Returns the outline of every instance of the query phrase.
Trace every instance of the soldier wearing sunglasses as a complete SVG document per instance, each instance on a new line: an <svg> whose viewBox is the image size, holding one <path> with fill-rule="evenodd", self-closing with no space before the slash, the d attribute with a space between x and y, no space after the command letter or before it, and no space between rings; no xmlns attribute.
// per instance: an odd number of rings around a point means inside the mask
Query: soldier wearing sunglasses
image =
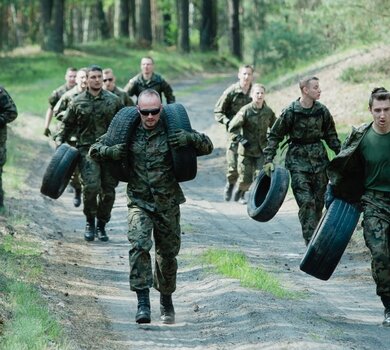
<svg viewBox="0 0 390 350"><path fill-rule="evenodd" d="M103 70L103 89L111 92L118 96L121 100L124 106L135 106L134 102L126 92L122 89L117 86L116 85L116 78L111 68L107 68Z"/></svg>
<svg viewBox="0 0 390 350"><path fill-rule="evenodd" d="M139 96L137 109L140 115L141 122L134 132L132 142L127 150L126 143L108 147L101 140L93 145L90 150L90 156L98 161L107 160L119 160L130 151L133 172L128 181L127 189L128 203L128 239L130 243L129 257L130 269L130 289L136 292L138 300L138 307L135 319L136 323L151 323L149 290L152 286L160 292L160 303L161 321L166 324L171 324L175 322L175 313L172 301L172 294L176 288L177 260L181 242L180 213L179 205L185 202L185 197L174 175L172 158L170 147L177 148L189 145L195 148L197 155L205 155L211 153L213 149L212 143L208 137L194 130L190 132L179 129L169 137L160 118L162 108L160 96L156 91L149 89L142 92ZM150 252L153 244L152 233L154 238L155 248L154 275L152 271L152 262Z"/></svg>

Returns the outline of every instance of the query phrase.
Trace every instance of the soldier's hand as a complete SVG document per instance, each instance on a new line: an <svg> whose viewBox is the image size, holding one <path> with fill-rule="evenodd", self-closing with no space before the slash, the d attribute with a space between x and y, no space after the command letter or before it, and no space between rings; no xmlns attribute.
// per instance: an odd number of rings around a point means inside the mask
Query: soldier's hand
<svg viewBox="0 0 390 350"><path fill-rule="evenodd" d="M6 121L4 117L2 116L0 116L0 129L4 128L6 125Z"/></svg>
<svg viewBox="0 0 390 350"><path fill-rule="evenodd" d="M51 136L51 132L49 128L45 128L44 133L43 132L44 136L49 137Z"/></svg>
<svg viewBox="0 0 390 350"><path fill-rule="evenodd" d="M174 148L177 148L185 146L186 146L194 141L193 140L192 133L184 130L182 129L177 129L179 130L175 130L172 134L168 136L168 141L170 145Z"/></svg>
<svg viewBox="0 0 390 350"><path fill-rule="evenodd" d="M274 164L271 162L269 162L263 165L263 170L265 174L269 177L271 177L271 172L274 171Z"/></svg>
<svg viewBox="0 0 390 350"><path fill-rule="evenodd" d="M334 201L335 197L333 191L333 186L329 183L327 186L325 194L325 208L328 209L333 201Z"/></svg>
<svg viewBox="0 0 390 350"><path fill-rule="evenodd" d="M114 160L119 160L125 157L127 153L127 147L125 143L121 143L123 144L119 144L107 147L105 150L104 155L105 157Z"/></svg>

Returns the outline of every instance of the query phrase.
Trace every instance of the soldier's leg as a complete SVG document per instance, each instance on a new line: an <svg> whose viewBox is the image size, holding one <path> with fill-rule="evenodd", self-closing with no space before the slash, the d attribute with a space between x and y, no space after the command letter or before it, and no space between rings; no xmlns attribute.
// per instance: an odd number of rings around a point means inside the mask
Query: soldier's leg
<svg viewBox="0 0 390 350"><path fill-rule="evenodd" d="M325 171L323 171L312 175L312 180L313 192L315 200L315 214L316 212L315 221L315 225L316 227L320 220L321 219L324 206L324 202L326 187L328 183L328 178Z"/></svg>
<svg viewBox="0 0 390 350"><path fill-rule="evenodd" d="M302 172L295 171L291 171L291 184L293 192L295 198L299 208L298 216L301 224L302 230L302 234L306 244L309 242L318 222L317 220L316 207L314 195L312 189L312 180L313 174Z"/></svg>
<svg viewBox="0 0 390 350"><path fill-rule="evenodd" d="M70 185L74 190L74 196L73 203L75 207L79 207L81 203L81 199L82 187L81 183L79 165L77 165L71 177L70 181Z"/></svg>
<svg viewBox="0 0 390 350"><path fill-rule="evenodd" d="M134 206L129 206L128 211L128 223L129 227L128 232L128 239L130 243L129 256L130 273L129 275L130 289L134 291L148 289L152 287L153 283L153 278L151 262L150 250L153 244L151 237L153 228L153 222L149 215L150 214L141 208Z"/></svg>
<svg viewBox="0 0 390 350"><path fill-rule="evenodd" d="M0 144L0 208L4 206L4 194L2 178L3 174L3 167L6 162L6 148L5 144Z"/></svg>
<svg viewBox="0 0 390 350"><path fill-rule="evenodd" d="M229 140L227 144L226 156L227 166L226 177L227 181L224 190L224 199L228 202L231 198L234 187L238 177L237 164L238 152L237 154L238 147L238 143Z"/></svg>
<svg viewBox="0 0 390 350"><path fill-rule="evenodd" d="M179 206L175 206L175 207L163 213L159 213L154 219L154 234L156 254L155 259L154 287L164 295L170 295L175 291L176 287L177 261L176 257L179 253L181 241L180 216L180 211Z"/></svg>
<svg viewBox="0 0 390 350"><path fill-rule="evenodd" d="M253 177L255 162L254 163L255 158L251 157L246 157L238 154L238 165L237 163L238 174L237 189L234 195L234 201L240 201L241 204L247 204L244 197L247 190L248 190L253 179Z"/></svg>

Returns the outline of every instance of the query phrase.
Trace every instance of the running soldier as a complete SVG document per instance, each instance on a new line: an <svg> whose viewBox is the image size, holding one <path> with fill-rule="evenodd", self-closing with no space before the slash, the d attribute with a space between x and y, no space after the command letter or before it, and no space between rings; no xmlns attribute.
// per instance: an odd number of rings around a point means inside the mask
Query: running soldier
<svg viewBox="0 0 390 350"><path fill-rule="evenodd" d="M70 67L66 70L65 79L65 83L53 91L49 98L49 106L46 112L44 130L44 136L51 137L51 132L49 128L53 115L53 110L55 106L60 99L63 94L73 88L76 84L76 78L77 68Z"/></svg>
<svg viewBox="0 0 390 350"><path fill-rule="evenodd" d="M227 170L226 176L227 180L224 191L224 198L227 202L230 200L233 192L233 190L238 178L237 162L238 158L238 141L235 134L228 132L229 124L231 120L243 106L251 102L250 91L252 84L254 72L252 66L248 65L240 67L238 74L239 81L233 84L226 89L215 105L214 112L215 120L226 126L227 136L227 148L226 152Z"/></svg>
<svg viewBox="0 0 390 350"><path fill-rule="evenodd" d="M231 121L230 120L228 131L236 135L236 140L239 140L238 149L238 188L234 195L234 200L238 201L242 204L246 204L245 193L249 188L251 184L262 168L264 161L263 149L267 146L267 130L272 127L276 119L275 114L271 108L266 105L265 100L265 87L260 84L253 84L250 94L253 102L250 103L241 108Z"/></svg>
<svg viewBox="0 0 390 350"><path fill-rule="evenodd" d="M158 92L162 100L162 94L164 94L166 99L167 104L175 103L175 96L173 95L173 91L171 87L162 76L154 72L154 60L150 57L142 57L140 66L141 68L141 73L130 79L124 89L130 97L135 96L139 96L141 92L147 89L153 89Z"/></svg>
<svg viewBox="0 0 390 350"><path fill-rule="evenodd" d="M79 164L83 188L83 198L84 206L83 211L86 218L86 224L84 237L86 241L94 241L95 235L102 241L107 241L109 238L106 233L105 227L111 216L111 212L115 198L115 188L118 184L117 180L112 178L108 164L101 164L95 161L88 156L88 152L91 145L101 136L105 134L114 116L123 106L119 98L115 95L102 89L103 81L102 74L102 70L99 66L93 65L88 69L87 76L88 89L70 101L69 108L66 110L58 137L60 142L65 142L71 135L75 135L77 139L76 146L80 153L81 158Z"/></svg>
<svg viewBox="0 0 390 350"><path fill-rule="evenodd" d="M7 132L7 124L15 120L18 115L17 108L13 100L6 90L2 87L0 87L0 209L4 207L4 192L3 188L2 179L3 168L6 162L7 148L6 150Z"/></svg>
<svg viewBox="0 0 390 350"><path fill-rule="evenodd" d="M360 202L363 209L363 233L366 244L371 254L371 261L372 275L376 285L376 292L385 307L383 325L390 328L390 155L390 93L382 87L373 90L369 99L369 110L373 118L373 122L354 128L344 143L340 152L330 163L327 170L331 184L328 188L326 198L326 206L328 207L335 196L352 203Z"/></svg>
<svg viewBox="0 0 390 350"><path fill-rule="evenodd" d="M307 246L321 217L324 204L324 196L328 180L326 173L326 168L329 162L328 156L324 145L321 140L325 140L328 146L337 154L340 149L340 145L333 118L326 106L318 102L321 92L318 77L311 76L303 79L299 82L301 97L288 106L277 120L269 133L267 146L264 151L265 158L264 171L269 177L274 169L273 161L279 144L285 136L288 136L288 149L285 162L291 176L291 187L299 208L298 216L301 224L303 237Z"/></svg>
<svg viewBox="0 0 390 350"><path fill-rule="evenodd" d="M103 89L104 89L113 93L118 96L121 100L122 104L125 106L133 106L135 105L133 101L125 91L116 86L116 78L111 68L107 68L103 70Z"/></svg>
<svg viewBox="0 0 390 350"><path fill-rule="evenodd" d="M151 323L151 317L149 291L152 286L160 292L160 309L162 322L166 324L175 323L175 313L171 295L176 289L176 278L178 265L176 257L179 253L181 240L180 217L180 209L179 205L185 202L185 197L174 175L170 147L177 148L192 144L198 155L205 155L212 152L213 146L210 140L206 135L193 131L178 130L169 137L160 118L162 106L160 96L156 91L150 89L142 92L139 97L137 106L141 121L135 131L129 150L124 143L109 147L100 142L92 146L90 152L91 157L98 160L118 160L130 151L134 171L128 181L127 189L128 205L128 220L129 226L128 237L130 244L129 256L130 270L130 289L137 293L138 307L135 319L137 323ZM155 270L153 275L150 251L153 245L152 234L155 242Z"/></svg>

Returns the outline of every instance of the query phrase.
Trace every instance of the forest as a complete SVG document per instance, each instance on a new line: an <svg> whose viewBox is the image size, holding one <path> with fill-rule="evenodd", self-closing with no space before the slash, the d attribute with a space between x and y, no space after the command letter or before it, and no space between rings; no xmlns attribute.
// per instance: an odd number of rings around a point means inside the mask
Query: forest
<svg viewBox="0 0 390 350"><path fill-rule="evenodd" d="M390 23L389 9L390 3L385 0L252 0L65 0L1 0L0 5L0 53L6 54L16 48L31 45L39 45L43 51L51 51L61 54L68 49L75 49L79 46L98 41L121 40L127 47L140 49L165 48L183 53L196 52L214 52L219 55L230 55L260 68L265 74L282 68L291 69L303 63L317 59L335 51L376 42L386 41L388 36L386 29Z"/></svg>

